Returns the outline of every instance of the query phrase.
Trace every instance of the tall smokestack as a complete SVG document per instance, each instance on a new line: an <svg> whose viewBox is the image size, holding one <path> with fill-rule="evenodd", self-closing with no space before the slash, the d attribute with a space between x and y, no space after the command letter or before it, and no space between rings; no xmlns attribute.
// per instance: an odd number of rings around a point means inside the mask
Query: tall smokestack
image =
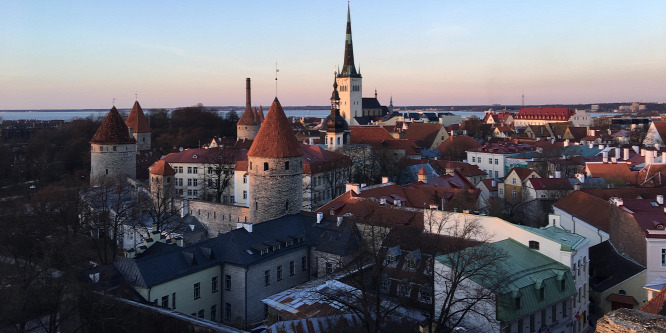
<svg viewBox="0 0 666 333"><path fill-rule="evenodd" d="M251 87L250 78L246 78L246 108L252 107L251 106Z"/></svg>

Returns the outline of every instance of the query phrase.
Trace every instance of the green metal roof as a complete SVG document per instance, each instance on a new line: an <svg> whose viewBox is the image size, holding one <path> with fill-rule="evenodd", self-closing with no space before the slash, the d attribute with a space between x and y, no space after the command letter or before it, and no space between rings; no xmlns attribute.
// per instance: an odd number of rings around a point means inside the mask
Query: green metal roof
<svg viewBox="0 0 666 333"><path fill-rule="evenodd" d="M506 283L497 296L497 320L504 322L510 322L555 303L563 301L575 294L575 288L571 274L570 269L566 266L538 252L531 250L526 246L510 238L498 242L482 245L492 247L498 251L507 254L507 258L502 261L501 265L504 271ZM447 265L446 255L436 257L440 263ZM544 286L544 299L540 300L540 287ZM483 286L487 281L472 279L475 282ZM517 297L520 297L520 309L515 307ZM564 290L561 290L561 279L565 279Z"/></svg>
<svg viewBox="0 0 666 333"><path fill-rule="evenodd" d="M569 252L580 249L583 245L589 242L589 240L582 236L568 232L560 228L554 226L550 226L545 228L537 228L519 225L516 225L523 229L554 241L561 244L561 250Z"/></svg>

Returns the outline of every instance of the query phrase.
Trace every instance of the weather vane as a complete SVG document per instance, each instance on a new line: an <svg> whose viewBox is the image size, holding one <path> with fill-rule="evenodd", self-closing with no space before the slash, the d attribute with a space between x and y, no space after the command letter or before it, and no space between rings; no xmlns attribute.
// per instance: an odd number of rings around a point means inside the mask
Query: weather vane
<svg viewBox="0 0 666 333"><path fill-rule="evenodd" d="M115 102L116 98L114 97L112 100L112 106L115 107Z"/></svg>
<svg viewBox="0 0 666 333"><path fill-rule="evenodd" d="M278 80L278 73L279 71L277 62L276 61L275 78L275 94L277 98L278 82L277 82Z"/></svg>
<svg viewBox="0 0 666 333"><path fill-rule="evenodd" d="M135 101L138 101L138 93L139 92L135 91Z"/></svg>

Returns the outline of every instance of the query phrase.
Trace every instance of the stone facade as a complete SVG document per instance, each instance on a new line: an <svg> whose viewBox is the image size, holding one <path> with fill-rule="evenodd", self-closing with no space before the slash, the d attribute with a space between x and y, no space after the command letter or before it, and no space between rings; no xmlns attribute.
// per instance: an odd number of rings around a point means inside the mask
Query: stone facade
<svg viewBox="0 0 666 333"><path fill-rule="evenodd" d="M610 210L610 240L619 253L628 256L643 266L647 265L646 251L647 245L646 243L645 232L631 215L623 211L615 205L611 205Z"/></svg>
<svg viewBox="0 0 666 333"><path fill-rule="evenodd" d="M91 144L91 172L90 177L91 185L99 185L105 179L117 179L123 177L136 178L136 151L135 144L123 144L111 145Z"/></svg>
<svg viewBox="0 0 666 333"><path fill-rule="evenodd" d="M151 135L150 131L145 133L133 133L133 137L137 140L136 146L136 150L137 152L146 150L150 150L152 148L151 141Z"/></svg>
<svg viewBox="0 0 666 333"><path fill-rule="evenodd" d="M254 140L260 128L260 125L239 125L241 124L237 125L237 138L239 141L242 140Z"/></svg>
<svg viewBox="0 0 666 333"><path fill-rule="evenodd" d="M218 203L192 200L193 201L189 201L189 213L197 218L208 230L209 234L214 236L220 233L225 233L237 228L237 222L245 222L249 220L249 211L248 207Z"/></svg>
<svg viewBox="0 0 666 333"><path fill-rule="evenodd" d="M302 156L279 158L254 157L249 156L249 198L248 202L250 213L249 223L254 224L273 219L286 215L299 213L302 208L302 185Z"/></svg>

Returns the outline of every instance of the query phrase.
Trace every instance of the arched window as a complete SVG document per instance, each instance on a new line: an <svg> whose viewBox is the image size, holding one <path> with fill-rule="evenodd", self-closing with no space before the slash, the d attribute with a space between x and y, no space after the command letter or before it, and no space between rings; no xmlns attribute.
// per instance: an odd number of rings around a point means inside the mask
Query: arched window
<svg viewBox="0 0 666 333"><path fill-rule="evenodd" d="M340 145L340 137L337 137L337 144Z"/></svg>
<svg viewBox="0 0 666 333"><path fill-rule="evenodd" d="M268 162L264 162L264 171L267 171L269 169L269 165Z"/></svg>
<svg viewBox="0 0 666 333"><path fill-rule="evenodd" d="M285 164L285 168L284 166L285 170L289 170L289 161L286 161Z"/></svg>
<svg viewBox="0 0 666 333"><path fill-rule="evenodd" d="M258 202L255 201L255 210L258 210Z"/></svg>
<svg viewBox="0 0 666 333"><path fill-rule="evenodd" d="M289 203L288 199L285 203L285 210L288 211L289 209Z"/></svg>

